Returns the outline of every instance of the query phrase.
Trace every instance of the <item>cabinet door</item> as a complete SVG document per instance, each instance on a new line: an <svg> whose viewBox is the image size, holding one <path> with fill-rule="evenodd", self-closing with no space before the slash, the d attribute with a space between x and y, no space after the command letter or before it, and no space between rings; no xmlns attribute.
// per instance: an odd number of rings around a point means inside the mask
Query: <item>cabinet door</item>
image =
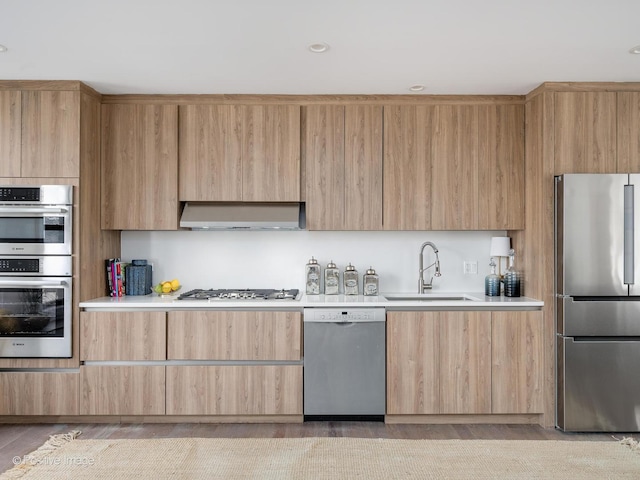
<svg viewBox="0 0 640 480"><path fill-rule="evenodd" d="M440 407L439 343L438 312L388 312L387 317L387 414L439 414Z"/></svg>
<svg viewBox="0 0 640 480"><path fill-rule="evenodd" d="M489 105L481 107L479 124L478 199L478 230L509 230L524 229L524 105Z"/></svg>
<svg viewBox="0 0 640 480"><path fill-rule="evenodd" d="M492 414L504 414L543 413L543 400L542 396L543 380L543 320L541 311L534 311L514 312L492 312Z"/></svg>
<svg viewBox="0 0 640 480"><path fill-rule="evenodd" d="M82 366L80 370L81 386L80 415L165 415L165 366Z"/></svg>
<svg viewBox="0 0 640 480"><path fill-rule="evenodd" d="M306 213L307 229L312 230L343 230L345 223L345 169L344 146L345 106L317 105L312 105L304 108L304 150L306 194Z"/></svg>
<svg viewBox="0 0 640 480"><path fill-rule="evenodd" d="M21 177L79 177L80 113L80 92L60 91L23 91L22 96L22 156Z"/></svg>
<svg viewBox="0 0 640 480"><path fill-rule="evenodd" d="M384 106L383 214L383 225L385 230L431 230L432 182L431 135L433 116L433 107L421 106Z"/></svg>
<svg viewBox="0 0 640 480"><path fill-rule="evenodd" d="M458 311L456 312L439 312L439 375L440 379L439 414L491 414L491 312L468 312Z"/></svg>
<svg viewBox="0 0 640 480"><path fill-rule="evenodd" d="M229 105L180 105L179 179L180 183L179 200L184 201L242 201L241 128L240 107Z"/></svg>
<svg viewBox="0 0 640 480"><path fill-rule="evenodd" d="M382 230L382 131L383 111L381 106L349 105L345 107L345 131L344 208L345 212L343 230Z"/></svg>
<svg viewBox="0 0 640 480"><path fill-rule="evenodd" d="M431 140L432 181L431 190L431 228L435 230L448 230L477 229L478 221L477 210L478 188L479 106L446 105L433 106L432 128L429 133Z"/></svg>
<svg viewBox="0 0 640 480"><path fill-rule="evenodd" d="M640 92L619 92L617 95L617 152L618 156L617 167L617 173L640 173L640 136L638 133L640 130Z"/></svg>
<svg viewBox="0 0 640 480"><path fill-rule="evenodd" d="M43 372L0 372L0 415L79 415L78 400L79 375L75 373Z"/></svg>
<svg viewBox="0 0 640 480"><path fill-rule="evenodd" d="M160 360L166 360L166 312L80 312L80 342L81 360L104 361Z"/></svg>
<svg viewBox="0 0 640 480"><path fill-rule="evenodd" d="M301 332L301 314L297 312L222 311L175 311L168 314L168 359L176 360L300 360L302 339Z"/></svg>
<svg viewBox="0 0 640 480"><path fill-rule="evenodd" d="M167 386L166 409L167 415L302 415L302 365L240 365L222 366L167 366Z"/></svg>
<svg viewBox="0 0 640 480"><path fill-rule="evenodd" d="M177 141L177 105L150 105L108 104L102 106L102 228L118 230L173 230L178 228Z"/></svg>
<svg viewBox="0 0 640 480"><path fill-rule="evenodd" d="M611 173L616 171L616 93L610 92L556 92L554 96L555 100L554 116L555 120L555 174L572 173Z"/></svg>
<svg viewBox="0 0 640 480"><path fill-rule="evenodd" d="M0 159L0 177L21 177L21 91L0 91Z"/></svg>
<svg viewBox="0 0 640 480"><path fill-rule="evenodd" d="M264 201L269 202L296 202L300 200L300 107L293 105L260 105L256 106L242 106L242 200L246 202Z"/></svg>

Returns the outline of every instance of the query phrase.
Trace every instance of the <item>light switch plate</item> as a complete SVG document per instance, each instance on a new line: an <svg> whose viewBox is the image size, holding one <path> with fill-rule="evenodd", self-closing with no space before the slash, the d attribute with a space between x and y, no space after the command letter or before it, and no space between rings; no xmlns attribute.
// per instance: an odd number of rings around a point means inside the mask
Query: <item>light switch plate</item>
<svg viewBox="0 0 640 480"><path fill-rule="evenodd" d="M463 264L463 273L467 275L477 275L478 273L478 262L476 261L464 261Z"/></svg>

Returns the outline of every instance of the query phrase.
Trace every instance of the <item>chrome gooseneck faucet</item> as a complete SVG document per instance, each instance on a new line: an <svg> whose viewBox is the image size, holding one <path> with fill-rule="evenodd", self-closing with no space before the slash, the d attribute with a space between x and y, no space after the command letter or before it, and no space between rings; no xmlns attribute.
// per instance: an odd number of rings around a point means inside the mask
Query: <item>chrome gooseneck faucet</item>
<svg viewBox="0 0 640 480"><path fill-rule="evenodd" d="M440 264L438 254L438 250L435 244L431 242L427 241L421 247L419 257L419 293L421 294L428 290L432 289L433 275L430 280L427 284L424 279L424 272L433 266L435 266L435 271L434 276L439 277L441 276L440 268ZM430 246L433 250L436 258L435 262L425 268L424 265L424 250L426 246Z"/></svg>

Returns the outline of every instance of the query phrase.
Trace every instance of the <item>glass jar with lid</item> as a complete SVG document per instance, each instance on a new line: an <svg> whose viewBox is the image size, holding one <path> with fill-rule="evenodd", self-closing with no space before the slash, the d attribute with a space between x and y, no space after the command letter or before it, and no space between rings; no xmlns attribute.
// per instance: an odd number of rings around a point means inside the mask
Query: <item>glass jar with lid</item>
<svg viewBox="0 0 640 480"><path fill-rule="evenodd" d="M316 295L320 294L320 288L321 268L316 259L313 256L306 265L306 295Z"/></svg>
<svg viewBox="0 0 640 480"><path fill-rule="evenodd" d="M358 273L355 267L349 263L344 272L343 277L344 287L344 291L345 295L358 295L359 291L359 282Z"/></svg>
<svg viewBox="0 0 640 480"><path fill-rule="evenodd" d="M367 296L374 296L378 295L379 287L379 279L374 269L371 266L366 272L363 278L363 294Z"/></svg>
<svg viewBox="0 0 640 480"><path fill-rule="evenodd" d="M327 295L337 295L339 292L339 270L336 265L332 260L327 265L324 271L324 279L325 289L324 293Z"/></svg>

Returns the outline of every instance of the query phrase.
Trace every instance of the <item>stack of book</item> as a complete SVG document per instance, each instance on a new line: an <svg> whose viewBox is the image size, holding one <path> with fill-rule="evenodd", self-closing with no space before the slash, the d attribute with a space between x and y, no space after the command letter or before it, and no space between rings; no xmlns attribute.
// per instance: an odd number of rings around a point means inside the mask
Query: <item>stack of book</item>
<svg viewBox="0 0 640 480"><path fill-rule="evenodd" d="M114 297L120 297L126 294L126 269L129 264L128 262L122 262L120 258L111 258L105 260L106 267L107 283L106 281L108 295Z"/></svg>

